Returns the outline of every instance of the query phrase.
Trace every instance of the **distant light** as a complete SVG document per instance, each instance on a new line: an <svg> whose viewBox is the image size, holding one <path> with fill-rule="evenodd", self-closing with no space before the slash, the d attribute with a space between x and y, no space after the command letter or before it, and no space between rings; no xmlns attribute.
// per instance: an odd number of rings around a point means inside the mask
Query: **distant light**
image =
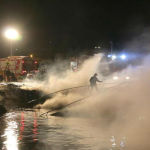
<svg viewBox="0 0 150 150"><path fill-rule="evenodd" d="M98 46L98 49L100 49L100 46Z"/></svg>
<svg viewBox="0 0 150 150"><path fill-rule="evenodd" d="M95 49L99 47L95 46Z"/></svg>
<svg viewBox="0 0 150 150"><path fill-rule="evenodd" d="M33 54L30 54L30 58L33 58Z"/></svg>
<svg viewBox="0 0 150 150"><path fill-rule="evenodd" d="M107 57L110 58L113 56L110 54L108 54Z"/></svg>
<svg viewBox="0 0 150 150"><path fill-rule="evenodd" d="M36 64L39 62L35 61L33 62Z"/></svg>
<svg viewBox="0 0 150 150"><path fill-rule="evenodd" d="M118 80L120 78L118 76L114 76L113 79L114 80Z"/></svg>
<svg viewBox="0 0 150 150"><path fill-rule="evenodd" d="M127 75L126 80L129 80L131 78L128 76Z"/></svg>
<svg viewBox="0 0 150 150"><path fill-rule="evenodd" d="M5 37L9 39L14 40L19 38L19 33L14 29L10 28L6 30L4 36L5 34Z"/></svg>
<svg viewBox="0 0 150 150"><path fill-rule="evenodd" d="M112 55L112 60L114 60L118 57L116 55Z"/></svg>
<svg viewBox="0 0 150 150"><path fill-rule="evenodd" d="M126 55L124 54L123 54L119 57L123 60L127 59L126 58Z"/></svg>
<svg viewBox="0 0 150 150"><path fill-rule="evenodd" d="M22 73L23 74L27 73L27 71L25 70L23 70Z"/></svg>

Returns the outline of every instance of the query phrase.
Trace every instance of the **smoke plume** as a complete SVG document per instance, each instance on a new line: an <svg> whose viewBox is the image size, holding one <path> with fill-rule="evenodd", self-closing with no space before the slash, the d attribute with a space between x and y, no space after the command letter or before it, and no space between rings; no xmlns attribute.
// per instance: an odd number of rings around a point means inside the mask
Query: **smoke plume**
<svg viewBox="0 0 150 150"><path fill-rule="evenodd" d="M126 138L126 146L128 150L146 150L150 149L149 139L150 123L149 114L150 116L150 75L149 62L150 56L145 57L144 61L138 66L134 66L130 65L125 69L121 71L112 74L106 78L101 78L99 73L99 79L104 81L98 85L98 91L94 90L92 92L89 86L89 78L96 72L98 72L98 64L103 54L98 54L86 60L80 67L79 71L75 72L69 71L71 70L66 70L63 75L58 72L51 70L49 71L46 82L41 82L38 87L40 88L47 94L55 91L72 87L85 85L85 87L75 89L62 92L55 94L43 104L36 107L38 107L52 110L58 108L63 107L81 98L88 96L88 97L81 101L75 104L65 108L68 116L73 115L77 117L83 117L90 118L89 124L97 127L97 129L92 130L98 130L97 133L107 135L113 135L119 138L123 137ZM119 77L117 81L112 79L115 74ZM130 76L129 80L124 79L126 76Z"/></svg>

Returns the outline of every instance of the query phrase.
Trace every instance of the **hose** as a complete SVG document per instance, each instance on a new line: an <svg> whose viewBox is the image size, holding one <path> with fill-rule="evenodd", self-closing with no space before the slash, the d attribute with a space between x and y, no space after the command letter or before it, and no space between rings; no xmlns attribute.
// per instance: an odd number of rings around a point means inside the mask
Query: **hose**
<svg viewBox="0 0 150 150"><path fill-rule="evenodd" d="M43 96L37 99L32 100L27 103L32 103L33 102L41 99L48 96L55 94L59 92L61 92L73 89L77 88L88 87L90 85L86 85L84 86L80 86L68 88L56 91Z"/></svg>
<svg viewBox="0 0 150 150"><path fill-rule="evenodd" d="M40 115L41 116L42 116L49 113L54 111L57 110L61 110L73 104L83 100L91 96L86 96L86 97L79 99L68 104L58 109L54 109L46 112Z"/></svg>

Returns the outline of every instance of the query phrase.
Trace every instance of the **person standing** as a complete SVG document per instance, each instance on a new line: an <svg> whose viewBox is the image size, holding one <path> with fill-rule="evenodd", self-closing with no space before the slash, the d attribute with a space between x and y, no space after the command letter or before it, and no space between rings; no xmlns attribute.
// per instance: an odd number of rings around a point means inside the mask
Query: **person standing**
<svg viewBox="0 0 150 150"><path fill-rule="evenodd" d="M96 88L94 89L98 90L97 85L96 83L99 82L103 82L101 81L97 78L97 73L96 73L90 78L89 82L90 80L90 85L91 89Z"/></svg>

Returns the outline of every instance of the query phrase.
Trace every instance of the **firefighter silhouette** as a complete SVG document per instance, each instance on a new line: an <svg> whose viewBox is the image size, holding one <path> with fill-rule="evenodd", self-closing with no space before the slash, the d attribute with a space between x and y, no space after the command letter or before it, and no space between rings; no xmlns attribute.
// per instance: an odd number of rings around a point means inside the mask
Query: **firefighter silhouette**
<svg viewBox="0 0 150 150"><path fill-rule="evenodd" d="M89 82L90 80L90 84L92 90L94 87L97 91L98 90L96 82L103 82L101 81L97 78L97 73L96 73L90 78Z"/></svg>
<svg viewBox="0 0 150 150"><path fill-rule="evenodd" d="M6 82L9 82L11 77L11 73L9 67L10 63L9 65L9 62L7 62L4 72L4 78Z"/></svg>
<svg viewBox="0 0 150 150"><path fill-rule="evenodd" d="M0 65L0 81L3 81L3 71Z"/></svg>
<svg viewBox="0 0 150 150"><path fill-rule="evenodd" d="M4 78L6 82L17 81L14 73L10 71L9 67L10 69L10 65L8 61L7 63L4 71Z"/></svg>

